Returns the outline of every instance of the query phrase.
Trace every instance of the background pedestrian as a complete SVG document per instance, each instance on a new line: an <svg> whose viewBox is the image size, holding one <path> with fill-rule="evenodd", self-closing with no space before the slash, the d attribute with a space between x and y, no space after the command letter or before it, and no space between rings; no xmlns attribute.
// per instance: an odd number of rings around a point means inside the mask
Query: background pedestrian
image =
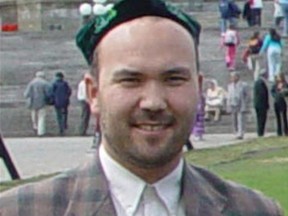
<svg viewBox="0 0 288 216"><path fill-rule="evenodd" d="M91 82L91 76L89 73L85 73L83 76L82 80L79 82L77 90L77 98L80 104L81 108L81 119L80 121L79 132L81 136L87 135L86 134L89 124L90 116L91 110L90 112L89 97L89 86Z"/></svg>
<svg viewBox="0 0 288 216"><path fill-rule="evenodd" d="M35 77L30 81L25 90L24 95L27 101L27 105L28 107L31 111L31 115L32 125L33 129L38 136L42 136L45 135L46 131L46 108L47 100L50 96L51 95L49 82L45 79L45 74L43 71L40 71L36 72Z"/></svg>
<svg viewBox="0 0 288 216"><path fill-rule="evenodd" d="M264 136L266 123L268 110L269 110L269 92L268 87L266 82L267 76L267 71L266 69L262 69L259 75L254 84L254 92L253 90L254 96L253 98L254 102L254 107L256 115L257 135L260 137Z"/></svg>
<svg viewBox="0 0 288 216"><path fill-rule="evenodd" d="M277 135L280 136L284 135L288 136L287 108L287 104L285 98L286 97L288 97L288 84L283 73L281 73L276 76L275 84L272 87L271 92L274 99L274 109L276 118L277 128Z"/></svg>
<svg viewBox="0 0 288 216"><path fill-rule="evenodd" d="M67 124L68 118L68 107L70 102L71 90L71 89L67 81L64 80L64 76L63 72L57 72L55 75L55 80L52 86L53 95L55 103L54 104L55 109L56 113L56 116L59 128L59 135L64 135L65 130L68 128L68 122Z"/></svg>

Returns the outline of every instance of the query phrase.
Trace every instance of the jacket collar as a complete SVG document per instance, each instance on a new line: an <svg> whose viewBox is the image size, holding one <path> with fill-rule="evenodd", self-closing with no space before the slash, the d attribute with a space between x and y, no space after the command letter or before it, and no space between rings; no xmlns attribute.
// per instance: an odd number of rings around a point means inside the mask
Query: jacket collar
<svg viewBox="0 0 288 216"><path fill-rule="evenodd" d="M65 215L70 216L79 216L77 215L86 216L111 216L116 215L116 213L109 191L108 181L107 180L101 165L99 157L99 152L97 151L93 157L93 160L89 160L89 161L77 174L69 203L68 209Z"/></svg>
<svg viewBox="0 0 288 216"><path fill-rule="evenodd" d="M85 167L77 174L68 208L66 212L65 216L76 216L80 215L85 216L116 216L116 213L111 196L109 192L109 186L100 162L98 152L96 152L94 159L85 165ZM227 201L226 198L221 195L214 187L224 189L223 185L217 185L216 182L220 182L217 178L209 175L209 177L204 176L206 171L200 174L200 172L195 168L185 163L184 170L182 192L182 197L184 204L186 215L193 216L191 215L203 216L210 215L217 216L221 215ZM210 184L216 185L213 187Z"/></svg>
<svg viewBox="0 0 288 216"><path fill-rule="evenodd" d="M205 216L209 215L218 216L223 215L222 213L226 205L227 200L218 190L225 190L224 185L220 183L219 179L212 174L203 169L201 172L201 168L196 168L186 163L184 168L183 185L183 193L182 197L183 197L186 215L190 215Z"/></svg>

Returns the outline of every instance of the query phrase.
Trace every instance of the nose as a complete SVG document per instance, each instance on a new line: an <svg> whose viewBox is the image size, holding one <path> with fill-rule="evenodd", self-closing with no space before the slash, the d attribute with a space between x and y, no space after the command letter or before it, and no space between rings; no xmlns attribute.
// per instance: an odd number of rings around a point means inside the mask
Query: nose
<svg viewBox="0 0 288 216"><path fill-rule="evenodd" d="M143 89L142 95L140 103L140 108L147 111L157 112L165 110L167 107L167 99L166 95L165 88L161 86L162 85L156 82L154 82L150 84L146 86L147 87Z"/></svg>

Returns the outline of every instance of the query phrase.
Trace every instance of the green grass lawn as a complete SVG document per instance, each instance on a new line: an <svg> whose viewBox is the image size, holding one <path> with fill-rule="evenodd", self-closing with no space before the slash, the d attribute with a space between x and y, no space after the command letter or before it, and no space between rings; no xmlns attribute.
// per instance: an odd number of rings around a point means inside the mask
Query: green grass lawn
<svg viewBox="0 0 288 216"><path fill-rule="evenodd" d="M218 148L198 150L192 151L186 154L187 160L195 164L203 166L227 179L235 181L261 191L265 194L277 200L288 215L288 138L270 137L272 138L261 138L235 145L222 147ZM6 190L17 185L33 181L38 181L48 176L39 176L32 179L0 183L0 190Z"/></svg>
<svg viewBox="0 0 288 216"><path fill-rule="evenodd" d="M198 150L187 154L187 159L191 162L203 166L227 179L240 183L261 191L265 194L277 200L285 210L286 214L288 213L288 138L279 138L276 137L272 138L264 138L258 139L237 145L233 146L229 146L213 149Z"/></svg>

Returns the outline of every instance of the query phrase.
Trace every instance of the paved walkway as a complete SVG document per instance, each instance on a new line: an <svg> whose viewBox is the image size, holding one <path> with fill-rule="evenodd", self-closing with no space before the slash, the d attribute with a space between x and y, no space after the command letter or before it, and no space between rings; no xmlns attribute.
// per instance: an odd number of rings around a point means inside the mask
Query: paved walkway
<svg viewBox="0 0 288 216"><path fill-rule="evenodd" d="M56 137L38 138L33 137L31 138L4 138L5 145L22 179L43 174L58 172L68 169L74 168L84 162L87 158L93 154L91 148L93 141L93 137ZM203 141L192 141L195 149L219 147L220 146L240 143L244 140L236 140L232 134L206 134ZM5 168L2 159L0 159L0 181L10 180L9 174ZM244 141L256 138L256 134L252 133L248 133L245 137ZM272 134L268 134L270 137Z"/></svg>

